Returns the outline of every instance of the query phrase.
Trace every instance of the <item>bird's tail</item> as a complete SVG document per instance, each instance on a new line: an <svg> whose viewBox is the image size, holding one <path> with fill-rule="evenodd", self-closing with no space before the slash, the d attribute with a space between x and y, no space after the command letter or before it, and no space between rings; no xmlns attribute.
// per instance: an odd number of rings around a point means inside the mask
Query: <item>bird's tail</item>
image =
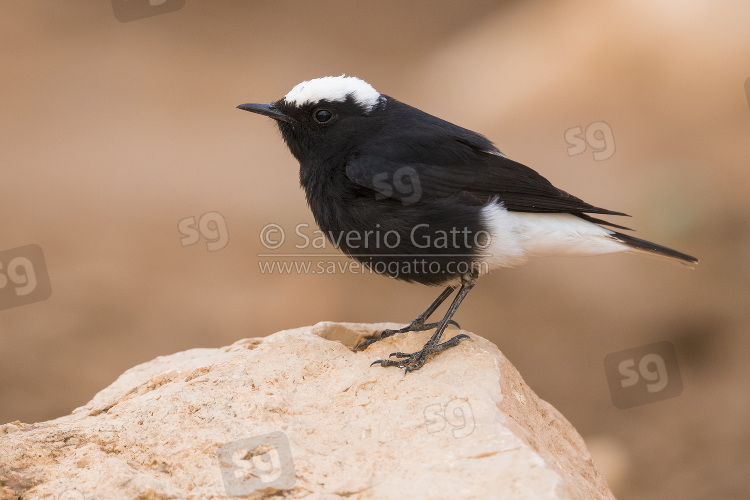
<svg viewBox="0 0 750 500"><path fill-rule="evenodd" d="M697 258L657 244L625 234L614 231L611 237L630 247L633 251L646 253L654 256L665 257L678 262L693 269L698 262Z"/></svg>

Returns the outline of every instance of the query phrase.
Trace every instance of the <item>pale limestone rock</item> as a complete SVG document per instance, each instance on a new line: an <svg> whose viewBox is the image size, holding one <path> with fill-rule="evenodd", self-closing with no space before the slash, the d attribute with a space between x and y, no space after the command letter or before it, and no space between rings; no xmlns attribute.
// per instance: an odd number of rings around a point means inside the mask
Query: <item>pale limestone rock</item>
<svg viewBox="0 0 750 500"><path fill-rule="evenodd" d="M534 394L495 345L476 335L432 359L420 370L405 376L403 370L368 365L394 351L415 351L427 340L430 332L399 334L356 354L350 349L363 338L392 325L320 323L314 326L279 332L264 338L245 339L222 349L194 349L150 361L132 368L73 414L38 424L9 423L0 427L0 499L117 499L226 498L225 479L230 493L245 494L247 498L335 498L368 499L411 498L588 499L613 497L591 459L581 437L564 417Z"/></svg>

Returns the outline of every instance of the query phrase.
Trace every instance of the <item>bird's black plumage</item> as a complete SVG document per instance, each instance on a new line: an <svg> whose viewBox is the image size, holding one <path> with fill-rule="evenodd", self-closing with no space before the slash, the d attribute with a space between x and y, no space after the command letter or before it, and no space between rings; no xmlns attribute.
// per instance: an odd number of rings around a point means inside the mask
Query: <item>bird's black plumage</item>
<svg viewBox="0 0 750 500"><path fill-rule="evenodd" d="M341 76L303 82L282 99L269 105L247 104L239 107L277 119L283 139L300 164L300 181L317 224L344 252L380 273L399 279L429 285L448 284L447 288L429 308L404 329L383 331L382 338L401 332L438 328L423 350L413 354L394 353L401 361L380 360L381 365L406 367L407 371L420 368L428 357L458 343L466 335L459 335L440 345L439 340L457 308L478 277L475 264L492 261L498 266L514 265L525 260L525 254L563 253L592 254L631 249L666 256L694 264L695 258L649 242L609 230L602 226L629 229L593 216L626 214L590 204L560 189L532 169L503 155L486 137L378 93L362 80ZM430 325L424 322L460 284L459 292L442 321ZM483 255L490 243L496 255Z"/></svg>

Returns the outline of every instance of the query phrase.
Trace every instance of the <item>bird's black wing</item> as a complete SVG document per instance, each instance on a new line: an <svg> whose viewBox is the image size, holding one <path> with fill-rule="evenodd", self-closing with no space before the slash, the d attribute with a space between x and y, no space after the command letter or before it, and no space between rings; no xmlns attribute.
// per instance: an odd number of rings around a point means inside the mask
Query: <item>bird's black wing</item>
<svg viewBox="0 0 750 500"><path fill-rule="evenodd" d="M623 213L594 206L556 187L544 177L529 167L505 157L493 156L480 152L485 158L479 165L481 172L480 181L468 187L473 193L496 197L502 202L507 210L514 211L549 213L567 213L582 214L589 213L611 215L628 215Z"/></svg>
<svg viewBox="0 0 750 500"><path fill-rule="evenodd" d="M433 139L423 137L418 141L407 141L373 148L377 153L355 155L349 158L346 165L346 175L354 183L369 190L378 199L391 198L406 203L419 203L464 193L484 203L494 198L503 203L507 210L522 212L627 215L594 206L554 186L545 178L532 169L501 155L494 147L487 149L487 145L475 145L460 137L444 137Z"/></svg>

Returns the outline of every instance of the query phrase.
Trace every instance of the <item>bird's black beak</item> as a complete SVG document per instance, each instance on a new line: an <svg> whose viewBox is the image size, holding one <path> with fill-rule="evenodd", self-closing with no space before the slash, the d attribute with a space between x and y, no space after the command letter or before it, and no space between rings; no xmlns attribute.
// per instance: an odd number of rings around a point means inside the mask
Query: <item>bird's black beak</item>
<svg viewBox="0 0 750 500"><path fill-rule="evenodd" d="M274 105L274 103L268 104L248 103L237 106L237 108L247 111L267 116L279 121L283 121L289 123L293 123L294 119L277 109Z"/></svg>

